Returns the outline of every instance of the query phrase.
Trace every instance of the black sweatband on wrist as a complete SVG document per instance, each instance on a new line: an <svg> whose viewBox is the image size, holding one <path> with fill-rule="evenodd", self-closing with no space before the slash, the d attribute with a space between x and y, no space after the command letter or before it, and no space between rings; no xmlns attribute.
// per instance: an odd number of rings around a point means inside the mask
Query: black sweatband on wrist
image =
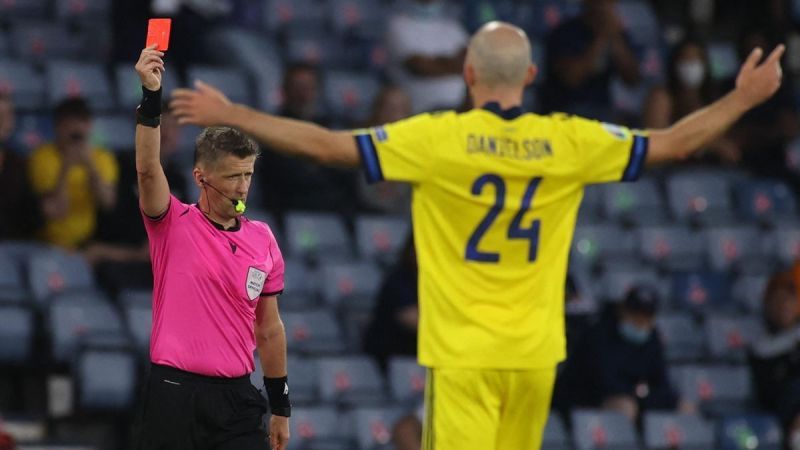
<svg viewBox="0 0 800 450"><path fill-rule="evenodd" d="M137 114L147 119L150 119L160 117L162 113L162 88L160 88L156 91L152 91L142 86L142 90L143 94L141 103L137 109Z"/></svg>
<svg viewBox="0 0 800 450"><path fill-rule="evenodd" d="M279 378L271 378L263 377L264 384L270 406L271 414L274 415L286 417L290 417L291 413L291 406L289 396L288 377L284 376Z"/></svg>
<svg viewBox="0 0 800 450"><path fill-rule="evenodd" d="M156 128L160 126L161 117L157 116L152 118L146 117L140 112L140 108L137 108L136 117L136 123L147 127Z"/></svg>

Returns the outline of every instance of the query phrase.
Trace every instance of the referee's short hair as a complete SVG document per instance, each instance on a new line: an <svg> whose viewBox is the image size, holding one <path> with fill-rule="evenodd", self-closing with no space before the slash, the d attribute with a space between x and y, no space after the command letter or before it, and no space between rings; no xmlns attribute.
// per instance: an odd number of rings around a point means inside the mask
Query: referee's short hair
<svg viewBox="0 0 800 450"><path fill-rule="evenodd" d="M228 154L234 155L243 159L252 156L257 156L261 153L258 146L253 140L243 133L233 128L227 127L208 127L203 130L196 140L194 160L195 166L202 165L208 165L213 166L219 159Z"/></svg>

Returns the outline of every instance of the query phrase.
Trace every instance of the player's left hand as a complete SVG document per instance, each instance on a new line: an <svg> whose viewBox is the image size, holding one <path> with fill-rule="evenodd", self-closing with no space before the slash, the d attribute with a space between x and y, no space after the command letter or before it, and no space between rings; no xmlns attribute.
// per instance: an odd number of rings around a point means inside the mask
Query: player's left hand
<svg viewBox="0 0 800 450"><path fill-rule="evenodd" d="M198 80L195 84L195 89L187 89L183 88L174 90L170 104L171 111L177 116L180 124L190 124L203 127L221 125L227 115L226 111L233 103L219 90L210 85Z"/></svg>
<svg viewBox="0 0 800 450"><path fill-rule="evenodd" d="M269 426L270 444L270 448L273 450L285 450L287 447L290 435L289 430L289 418L281 416L271 415Z"/></svg>

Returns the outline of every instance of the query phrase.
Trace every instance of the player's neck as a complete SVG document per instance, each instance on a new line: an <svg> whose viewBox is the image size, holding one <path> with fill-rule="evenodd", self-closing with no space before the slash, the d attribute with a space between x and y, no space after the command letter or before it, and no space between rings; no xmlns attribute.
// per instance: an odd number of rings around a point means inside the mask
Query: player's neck
<svg viewBox="0 0 800 450"><path fill-rule="evenodd" d="M476 108L480 108L490 102L498 103L503 110L521 106L522 104L522 89L501 88L489 89L475 86L472 91L473 103Z"/></svg>

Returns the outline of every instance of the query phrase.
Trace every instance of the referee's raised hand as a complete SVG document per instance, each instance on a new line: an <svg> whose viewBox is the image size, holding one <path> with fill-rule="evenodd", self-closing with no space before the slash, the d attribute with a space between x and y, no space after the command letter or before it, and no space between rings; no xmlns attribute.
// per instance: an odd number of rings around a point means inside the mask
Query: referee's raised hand
<svg viewBox="0 0 800 450"><path fill-rule="evenodd" d="M736 89L748 103L747 108L756 106L771 97L780 88L782 77L781 59L786 47L782 44L776 47L762 63L763 51L760 47L754 49L743 64L736 80Z"/></svg>
<svg viewBox="0 0 800 450"><path fill-rule="evenodd" d="M142 86L151 91L157 91L161 88L162 74L165 70L163 58L164 54L163 52L156 50L157 44L155 44L142 50L140 57L135 66L135 68L141 80Z"/></svg>

